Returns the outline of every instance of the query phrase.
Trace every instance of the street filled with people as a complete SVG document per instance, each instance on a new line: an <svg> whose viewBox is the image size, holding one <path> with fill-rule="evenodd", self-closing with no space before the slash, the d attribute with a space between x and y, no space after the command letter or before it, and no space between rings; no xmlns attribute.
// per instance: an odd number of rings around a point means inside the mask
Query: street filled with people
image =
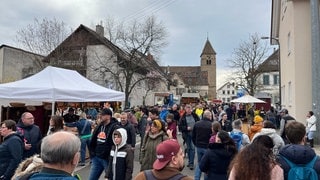
<svg viewBox="0 0 320 180"><path fill-rule="evenodd" d="M2 137L2 142L0 146L0 180L49 179L55 180L60 179L72 180L81 179L74 170L78 167L86 166L90 168L88 180L97 180L101 178L112 180L180 179L185 180L191 179L220 180L228 179L233 180L240 180L257 179L261 180L304 179L320 179L320 160L314 149L314 137L317 130L316 124L317 120L312 111L306 112L306 119L298 120L291 116L287 109L265 108L256 108L255 104L229 103L214 104L201 101L197 103L147 106L138 106L123 110L113 107L110 103L106 103L101 107L91 107L79 108L69 107L57 110L49 121L46 133L42 133L39 127L35 123L35 116L30 112L24 112L17 122L9 119L1 122L0 132ZM190 175L182 173L185 167L194 173ZM135 167L134 156L138 157L139 167ZM134 173L134 169L139 169L139 173ZM302 168L306 173L301 173Z"/></svg>

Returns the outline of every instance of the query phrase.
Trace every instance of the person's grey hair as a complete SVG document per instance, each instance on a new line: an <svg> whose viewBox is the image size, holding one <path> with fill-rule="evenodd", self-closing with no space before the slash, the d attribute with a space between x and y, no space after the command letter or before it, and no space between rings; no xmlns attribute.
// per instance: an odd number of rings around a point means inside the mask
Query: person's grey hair
<svg viewBox="0 0 320 180"><path fill-rule="evenodd" d="M63 131L59 131L59 132L54 133L43 138L41 145L41 159L42 159L44 163L53 164L66 164L72 162L74 157L77 152L79 152L81 143L79 138L73 134L68 132Z"/></svg>
<svg viewBox="0 0 320 180"><path fill-rule="evenodd" d="M203 114L203 117L210 119L211 119L212 115L210 111L209 110L205 110Z"/></svg>
<svg viewBox="0 0 320 180"><path fill-rule="evenodd" d="M232 122L232 127L235 129L241 129L242 125L242 121L239 119L236 120Z"/></svg>

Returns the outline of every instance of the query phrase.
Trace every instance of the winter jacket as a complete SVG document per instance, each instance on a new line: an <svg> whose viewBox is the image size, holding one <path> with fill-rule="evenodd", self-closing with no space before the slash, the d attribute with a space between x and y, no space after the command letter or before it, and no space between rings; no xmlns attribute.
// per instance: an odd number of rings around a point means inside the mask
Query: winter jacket
<svg viewBox="0 0 320 180"><path fill-rule="evenodd" d="M113 118L109 121L111 122L107 125L105 125L102 123L97 126L92 134L92 136L89 147L90 156L92 157L96 156L103 159L107 160L109 157L112 146L113 145L112 134L115 129L118 128L118 121L114 118Z"/></svg>
<svg viewBox="0 0 320 180"><path fill-rule="evenodd" d="M167 180L172 177L176 175L181 173L178 169L171 167L166 167L160 170L152 170L153 177L154 175L157 180ZM135 180L147 180L144 172L142 171L143 172L138 173L136 177L135 176ZM185 176L180 179L181 180L193 180L193 178L188 176Z"/></svg>
<svg viewBox="0 0 320 180"><path fill-rule="evenodd" d="M222 130L223 130L227 132L231 132L232 130L232 125L230 121L228 120L225 121L223 125L222 122L222 120L218 122L220 123Z"/></svg>
<svg viewBox="0 0 320 180"><path fill-rule="evenodd" d="M136 141L136 136L135 127L129 122L128 122L124 125L121 124L121 122L119 122L119 127L124 128L126 130L127 134L127 140L126 144L132 146L130 147L135 147Z"/></svg>
<svg viewBox="0 0 320 180"><path fill-rule="evenodd" d="M148 124L147 118L149 117L145 114L143 114L143 115L140 119L138 123L138 130L141 138L143 138L145 134L146 128Z"/></svg>
<svg viewBox="0 0 320 180"><path fill-rule="evenodd" d="M169 112L167 109L165 109L161 111L159 115L159 117L162 121L166 122L166 117Z"/></svg>
<svg viewBox="0 0 320 180"><path fill-rule="evenodd" d="M120 128L116 130L119 131L121 135L122 139L121 143L118 145L114 145L111 150L110 155L108 167L106 170L105 177L111 180L130 180L132 179L133 167L134 155L134 151L132 150L130 145L126 144L127 138L127 134L125 129L121 128ZM112 135L114 144L115 144L114 139L114 135Z"/></svg>
<svg viewBox="0 0 320 180"><path fill-rule="evenodd" d="M186 119L186 113L184 113L184 114L181 118L179 122L179 130L183 133L187 133L190 131L187 129L188 127ZM193 117L195 121L196 122L200 120L198 116L194 113L192 112L191 114Z"/></svg>
<svg viewBox="0 0 320 180"><path fill-rule="evenodd" d="M230 133L233 133L231 132L236 133L237 133L241 132L242 134L241 144L240 149L241 149L246 146L250 144L250 140L247 134L243 133L241 130L237 129L233 129Z"/></svg>
<svg viewBox="0 0 320 180"><path fill-rule="evenodd" d="M22 162L19 165L15 172L14 177L13 175L12 179L19 179L19 180L24 178L21 177L28 176L28 174L32 174L38 172L40 172L44 165L42 160L39 155L35 155L26 159Z"/></svg>
<svg viewBox="0 0 320 180"><path fill-rule="evenodd" d="M211 136L212 132L211 126L212 122L210 119L204 118L203 119L195 123L195 125L192 131L192 140L195 146L199 148L207 148L209 143L209 140Z"/></svg>
<svg viewBox="0 0 320 180"><path fill-rule="evenodd" d="M317 120L315 116L313 114L312 116L306 119L307 123L307 127L306 128L307 132L312 131L316 131L316 122Z"/></svg>
<svg viewBox="0 0 320 180"><path fill-rule="evenodd" d="M173 121L167 124L167 127L168 125L167 129L172 131L172 137L173 139L177 139L177 126L176 121Z"/></svg>
<svg viewBox="0 0 320 180"><path fill-rule="evenodd" d="M250 127L249 136L250 140L252 141L255 134L261 131L262 127L263 127L262 124L255 124Z"/></svg>
<svg viewBox="0 0 320 180"><path fill-rule="evenodd" d="M209 148L205 153L202 158L199 164L199 167L202 172L208 173L208 179L221 180L227 180L228 178L227 173L229 165L235 155L236 152L231 152L226 149L224 144L220 143L212 143L214 144L209 144Z"/></svg>
<svg viewBox="0 0 320 180"><path fill-rule="evenodd" d="M37 173L33 174L30 178L30 180L78 180L78 178L73 176L66 172L61 170L53 169L44 167L39 173Z"/></svg>
<svg viewBox="0 0 320 180"><path fill-rule="evenodd" d="M162 131L161 131L157 134L151 134L151 132L147 132L149 133L145 135L141 149L141 160L140 158L141 169L140 171L151 169L153 168L153 164L156 159L156 149L157 145L161 143L163 141L168 139L168 136Z"/></svg>
<svg viewBox="0 0 320 180"><path fill-rule="evenodd" d="M284 178L285 180L288 179L288 173L290 169L290 167L286 162L281 156L283 156L292 162L296 164L306 164L312 160L316 154L314 150L308 146L295 144L288 144L280 150L278 157L277 155L277 160L284 172ZM320 179L320 159L318 156L318 159L314 165L314 169L315 169L318 175L318 179Z"/></svg>
<svg viewBox="0 0 320 180"><path fill-rule="evenodd" d="M88 119L82 118L81 119L75 122L71 123L65 123L65 126L70 127L77 127L79 135L80 136L90 135L91 133L92 128L91 130L92 121L91 123Z"/></svg>
<svg viewBox="0 0 320 180"><path fill-rule="evenodd" d="M285 146L285 144L283 140L280 135L278 135L275 129L269 128L262 128L261 131L255 134L252 140L253 141L257 136L262 135L267 135L271 138L272 138L274 144L273 151L274 155L277 155L278 154L280 149Z"/></svg>
<svg viewBox="0 0 320 180"><path fill-rule="evenodd" d="M25 126L22 122L21 120L20 120L17 125L17 132L23 136L25 144L26 143L31 144L31 149L27 150L24 149L23 155L23 159L25 159L39 153L42 136L40 129L38 126L33 124L34 125Z"/></svg>
<svg viewBox="0 0 320 180"><path fill-rule="evenodd" d="M13 133L5 137L3 142L0 146L0 176L4 175L5 179L11 179L11 178L14 174L15 169L17 168L22 159L23 152L24 148L23 138L18 134L17 133Z"/></svg>

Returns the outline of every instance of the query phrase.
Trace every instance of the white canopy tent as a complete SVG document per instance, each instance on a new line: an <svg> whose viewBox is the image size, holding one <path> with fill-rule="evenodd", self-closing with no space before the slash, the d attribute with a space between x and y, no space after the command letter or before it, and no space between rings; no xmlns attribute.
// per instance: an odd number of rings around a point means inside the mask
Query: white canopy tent
<svg viewBox="0 0 320 180"><path fill-rule="evenodd" d="M71 70L49 66L44 69L38 73L27 78L18 81L2 84L0 84L0 101L7 102L23 102L28 104L28 102L52 102L52 110L54 110L54 102L86 102L109 101L124 101L125 97L124 93L106 88L96 84L82 76L77 71Z"/></svg>
<svg viewBox="0 0 320 180"><path fill-rule="evenodd" d="M243 96L238 98L230 101L230 102L239 103L267 103L264 101L249 95L245 95Z"/></svg>

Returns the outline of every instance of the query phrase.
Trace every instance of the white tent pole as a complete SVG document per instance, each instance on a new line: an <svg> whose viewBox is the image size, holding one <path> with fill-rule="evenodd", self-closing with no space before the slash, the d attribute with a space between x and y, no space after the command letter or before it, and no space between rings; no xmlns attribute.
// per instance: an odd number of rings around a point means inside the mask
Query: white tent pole
<svg viewBox="0 0 320 180"><path fill-rule="evenodd" d="M55 112L54 111L55 107L55 103L56 102L52 101L52 111L51 116L53 116Z"/></svg>

